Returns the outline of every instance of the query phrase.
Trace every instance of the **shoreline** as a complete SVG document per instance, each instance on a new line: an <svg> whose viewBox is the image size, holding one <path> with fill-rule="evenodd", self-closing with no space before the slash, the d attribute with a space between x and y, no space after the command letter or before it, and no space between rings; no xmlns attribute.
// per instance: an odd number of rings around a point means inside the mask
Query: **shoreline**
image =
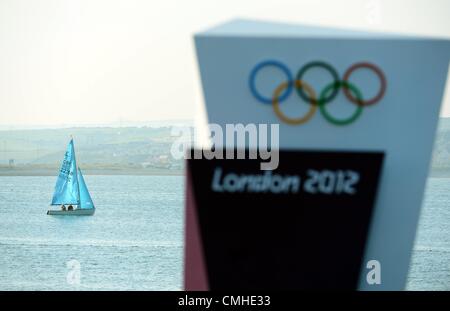
<svg viewBox="0 0 450 311"><path fill-rule="evenodd" d="M83 175L112 176L176 176L184 176L185 174L184 169L180 169L174 170L149 168L143 169L125 169L119 168L115 169L111 168L107 168L103 169L83 169ZM22 176L57 176L59 169L41 168L0 168L0 177L5 176L5 177ZM437 170L430 170L427 178L450 178L450 169L439 169Z"/></svg>
<svg viewBox="0 0 450 311"><path fill-rule="evenodd" d="M429 172L428 177L439 178L450 178L450 168L442 168L440 169L430 169Z"/></svg>
<svg viewBox="0 0 450 311"><path fill-rule="evenodd" d="M132 176L184 176L184 170L151 169L83 169L83 175L113 176L115 175ZM3 176L7 177L20 176L26 177L27 176L57 176L59 171L58 169L36 169L17 168L13 169L0 169L0 177Z"/></svg>

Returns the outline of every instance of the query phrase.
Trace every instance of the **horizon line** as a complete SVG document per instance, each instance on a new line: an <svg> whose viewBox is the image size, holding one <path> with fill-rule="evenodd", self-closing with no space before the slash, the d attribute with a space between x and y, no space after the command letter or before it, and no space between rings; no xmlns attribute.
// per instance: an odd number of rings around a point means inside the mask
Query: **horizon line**
<svg viewBox="0 0 450 311"><path fill-rule="evenodd" d="M138 127L158 127L178 125L181 123L195 123L195 119L168 119L164 120L140 121L136 122L132 121L125 121L106 123L75 124L32 124L28 125L20 124L0 124L0 131L17 130L31 130L54 129L61 129L84 128L115 128Z"/></svg>

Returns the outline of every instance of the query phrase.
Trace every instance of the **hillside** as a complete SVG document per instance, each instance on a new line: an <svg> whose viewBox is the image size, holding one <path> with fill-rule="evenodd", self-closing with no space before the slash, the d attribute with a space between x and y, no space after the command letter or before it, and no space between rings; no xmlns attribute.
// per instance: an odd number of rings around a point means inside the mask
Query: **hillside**
<svg viewBox="0 0 450 311"><path fill-rule="evenodd" d="M171 136L171 127L129 127L125 128L81 128L7 131L0 131L0 166L4 169L26 170L35 169L51 169L55 175L54 168L58 169L63 157L66 146L71 136L73 136L75 145L78 165L86 170L124 170L145 169L181 171L183 164L181 160L173 159L170 155L170 148L176 137Z"/></svg>
<svg viewBox="0 0 450 311"><path fill-rule="evenodd" d="M58 170L71 134L74 138L78 165L88 173L101 174L183 174L183 161L174 159L170 154L170 148L176 137L171 136L171 126L149 127L142 127L98 127L55 129L16 130L0 131L0 175L37 175L42 174L55 175ZM431 175L436 176L450 177L450 118L441 118L439 124L433 152Z"/></svg>

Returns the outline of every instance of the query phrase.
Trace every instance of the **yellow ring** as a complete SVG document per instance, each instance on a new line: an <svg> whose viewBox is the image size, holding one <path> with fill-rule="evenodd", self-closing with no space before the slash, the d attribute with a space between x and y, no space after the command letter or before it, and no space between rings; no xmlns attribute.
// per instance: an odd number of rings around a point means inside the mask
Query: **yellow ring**
<svg viewBox="0 0 450 311"><path fill-rule="evenodd" d="M279 101L279 97L281 93L290 85L288 84L293 82L287 81L281 84L275 89L272 102L274 111L278 118L284 122L290 125L298 125L306 123L309 119L313 116L317 109L317 105L315 104L309 104L310 108L306 115L302 116L298 118L290 118L283 114L280 108ZM313 103L316 103L317 101L313 88L304 82L300 80L295 80L295 87L299 89L303 87L308 94L311 99Z"/></svg>

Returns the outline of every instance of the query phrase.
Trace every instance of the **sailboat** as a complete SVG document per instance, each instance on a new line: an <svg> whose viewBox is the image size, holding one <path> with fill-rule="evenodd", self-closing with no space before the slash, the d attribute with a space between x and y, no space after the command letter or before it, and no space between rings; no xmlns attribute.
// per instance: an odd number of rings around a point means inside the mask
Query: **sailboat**
<svg viewBox="0 0 450 311"><path fill-rule="evenodd" d="M95 207L82 174L81 169L77 167L73 139L71 139L68 145L57 180L51 204L53 206L60 206L59 210L51 209L47 210L47 215L62 215L85 216L93 215L95 212Z"/></svg>

